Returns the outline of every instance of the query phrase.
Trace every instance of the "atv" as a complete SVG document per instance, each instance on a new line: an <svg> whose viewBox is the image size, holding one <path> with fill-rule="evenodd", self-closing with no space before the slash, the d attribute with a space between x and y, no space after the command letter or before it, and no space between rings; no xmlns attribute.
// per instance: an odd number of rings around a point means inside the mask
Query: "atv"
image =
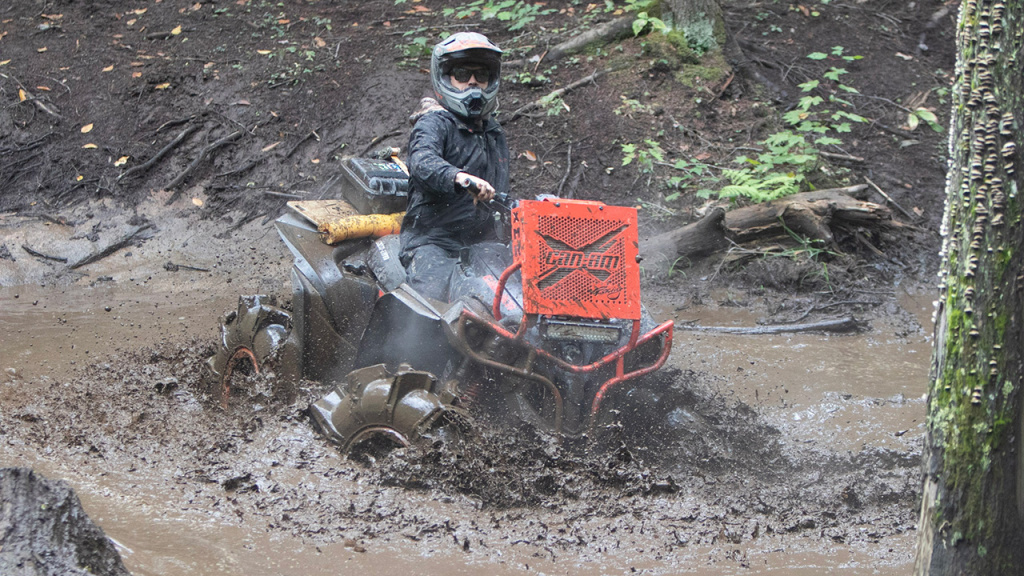
<svg viewBox="0 0 1024 576"><path fill-rule="evenodd" d="M350 157L326 188L341 201L288 203L294 210L275 221L280 236L294 256L290 310L269 296L241 296L237 308L223 317L217 353L208 360L209 376L225 407L237 385L234 374L272 371L278 381L314 380L329 384L331 390L308 409L314 422L345 453L368 441L409 445L448 429L465 428L469 412L533 425L556 434L581 438L611 421L616 413L604 404L610 395L621 399L658 393L635 383L664 365L672 345L673 322L656 324L641 304L636 209L588 201L549 197L513 202L501 197L489 203L502 242L480 243L462 251L448 287L449 302L428 299L405 284L397 234L345 239L332 246L321 240L325 217L312 214L317 207L328 214L338 206L364 214L390 214L403 210L409 183L401 162ZM633 410L646 411L646 401L633 404Z"/></svg>

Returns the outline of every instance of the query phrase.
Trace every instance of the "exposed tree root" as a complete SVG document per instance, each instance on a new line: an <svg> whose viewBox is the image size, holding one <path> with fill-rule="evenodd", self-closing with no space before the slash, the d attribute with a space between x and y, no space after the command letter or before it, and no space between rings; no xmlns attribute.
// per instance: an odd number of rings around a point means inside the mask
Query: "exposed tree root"
<svg viewBox="0 0 1024 576"><path fill-rule="evenodd" d="M152 158L144 163L133 167L122 173L117 179L118 181L130 175L143 172L148 170L168 153L176 147L191 134L199 128L195 125L187 128L183 131L162 149L155 154Z"/></svg>
<svg viewBox="0 0 1024 576"><path fill-rule="evenodd" d="M211 152L233 141L241 136L243 132L240 130L232 133L216 141L202 149L199 154L187 168L180 174L166 187L168 190L177 188L199 165ZM166 204L169 205L176 201L180 196L181 190L176 190Z"/></svg>

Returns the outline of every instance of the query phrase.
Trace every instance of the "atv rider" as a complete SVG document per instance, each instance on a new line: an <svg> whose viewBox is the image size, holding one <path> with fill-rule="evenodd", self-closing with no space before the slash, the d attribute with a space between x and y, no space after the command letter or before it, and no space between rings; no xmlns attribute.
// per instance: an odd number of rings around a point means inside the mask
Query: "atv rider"
<svg viewBox="0 0 1024 576"><path fill-rule="evenodd" d="M449 279L458 261L460 250L478 242L496 239L493 216L477 203L489 202L497 194L507 194L509 190L509 151L503 130L491 116L497 105L502 51L486 37L478 33L462 32L449 37L434 47L431 58L431 82L438 105L430 106L415 121L409 144L410 191L408 208L401 227L401 261L407 272L407 282L421 294L443 301L447 300Z"/></svg>

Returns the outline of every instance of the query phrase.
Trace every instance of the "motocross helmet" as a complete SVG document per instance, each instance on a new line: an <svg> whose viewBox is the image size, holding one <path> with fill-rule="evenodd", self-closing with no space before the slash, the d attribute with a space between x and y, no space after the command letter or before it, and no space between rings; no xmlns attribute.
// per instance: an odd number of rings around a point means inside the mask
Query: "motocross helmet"
<svg viewBox="0 0 1024 576"><path fill-rule="evenodd" d="M460 116L474 119L484 117L494 111L497 106L497 94L500 83L501 57L502 50L482 34L471 32L460 32L453 35L434 46L431 58L431 77L432 85L438 101L443 107ZM464 64L484 65L489 71L488 86L484 89L473 87L460 91L452 85L450 75L453 67Z"/></svg>

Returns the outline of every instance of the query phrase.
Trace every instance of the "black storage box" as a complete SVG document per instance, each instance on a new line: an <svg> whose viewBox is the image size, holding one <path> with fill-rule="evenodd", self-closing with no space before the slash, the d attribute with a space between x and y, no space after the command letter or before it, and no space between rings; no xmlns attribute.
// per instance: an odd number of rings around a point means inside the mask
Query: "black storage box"
<svg viewBox="0 0 1024 576"><path fill-rule="evenodd" d="M343 173L339 183L342 197L362 214L388 214L405 211L408 199L408 177L399 165L393 162L364 158L348 158L343 161Z"/></svg>

